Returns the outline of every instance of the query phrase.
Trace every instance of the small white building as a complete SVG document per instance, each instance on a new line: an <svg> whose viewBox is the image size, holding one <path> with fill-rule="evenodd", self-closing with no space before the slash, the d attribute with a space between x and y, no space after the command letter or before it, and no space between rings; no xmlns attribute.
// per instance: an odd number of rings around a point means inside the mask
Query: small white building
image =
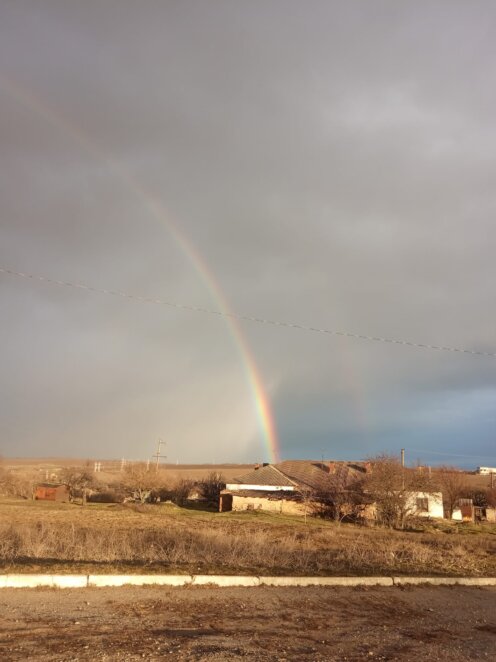
<svg viewBox="0 0 496 662"><path fill-rule="evenodd" d="M485 475L496 474L496 468L492 467L478 467L477 469L477 473L481 475Z"/></svg>
<svg viewBox="0 0 496 662"><path fill-rule="evenodd" d="M429 493L425 492L412 492L407 500L407 507L409 514L416 517L439 518L443 519L444 515L442 492Z"/></svg>

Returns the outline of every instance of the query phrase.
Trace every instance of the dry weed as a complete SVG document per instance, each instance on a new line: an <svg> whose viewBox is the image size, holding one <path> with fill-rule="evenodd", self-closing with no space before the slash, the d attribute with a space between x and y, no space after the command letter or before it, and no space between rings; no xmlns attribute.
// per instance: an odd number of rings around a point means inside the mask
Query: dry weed
<svg viewBox="0 0 496 662"><path fill-rule="evenodd" d="M96 528L70 521L64 522L43 521L0 523L0 563L7 564L46 562L155 565L163 569L179 569L194 572L232 572L274 574L372 574L469 575L492 574L496 572L495 554L489 541L457 536L409 533L359 528L354 526L301 528L289 525L277 526L253 522L240 523L223 520L212 523L196 520L164 523L161 527L136 526L131 528L114 527Z"/></svg>

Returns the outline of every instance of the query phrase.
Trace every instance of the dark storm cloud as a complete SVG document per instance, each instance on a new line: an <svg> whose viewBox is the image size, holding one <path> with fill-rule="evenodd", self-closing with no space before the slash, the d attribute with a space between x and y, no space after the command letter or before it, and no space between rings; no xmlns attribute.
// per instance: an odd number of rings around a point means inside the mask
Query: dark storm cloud
<svg viewBox="0 0 496 662"><path fill-rule="evenodd" d="M199 305L219 306L164 220L151 214L147 200L152 194L210 267L235 311L368 334L494 351L494 309L495 113L493 7L483 2L87 2L4 2L0 10L0 262L15 269ZM174 459L255 458L264 452L241 360L225 322L1 277L0 290L6 323L0 332L5 350L2 385L2 446L6 454L56 452L116 455L147 455L156 436L169 437ZM244 329L274 406L285 455L365 455L406 444L453 454L469 444L474 454L490 455L495 395L493 360L366 343L244 323Z"/></svg>

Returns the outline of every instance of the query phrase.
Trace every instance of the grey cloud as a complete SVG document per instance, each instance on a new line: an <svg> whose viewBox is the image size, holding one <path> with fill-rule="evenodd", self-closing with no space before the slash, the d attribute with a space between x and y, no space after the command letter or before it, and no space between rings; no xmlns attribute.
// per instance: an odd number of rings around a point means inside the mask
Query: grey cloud
<svg viewBox="0 0 496 662"><path fill-rule="evenodd" d="M167 2L89 2L4 3L0 11L0 262L20 270L214 308L220 303L165 221L168 217L198 252L234 310L244 313L361 333L494 351L494 208L495 113L493 7L483 2ZM66 452L76 454L85 442L92 453L117 454L120 438L131 455L140 428L145 439L168 432L187 441L176 455L188 460L209 458L208 443L230 458L253 458L266 453L240 355L227 324L201 315L137 305L1 277L0 294L8 322L1 332L5 351L4 401L5 452L34 453L64 447L66 435L75 440ZM272 399L284 453L299 456L319 455L326 440L359 456L428 437L441 451L454 452L470 441L474 454L487 454L493 361L373 344L245 323L241 325ZM356 399L366 404L369 429L357 419ZM158 216L149 207L151 196L161 204ZM448 412L456 410L468 415L450 422Z"/></svg>

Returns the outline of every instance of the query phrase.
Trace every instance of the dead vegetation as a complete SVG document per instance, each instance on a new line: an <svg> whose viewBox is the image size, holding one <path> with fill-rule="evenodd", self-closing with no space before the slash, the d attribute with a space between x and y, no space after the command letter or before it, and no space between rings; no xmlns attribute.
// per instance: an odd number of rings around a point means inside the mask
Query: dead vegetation
<svg viewBox="0 0 496 662"><path fill-rule="evenodd" d="M310 520L305 524L301 519L266 515L205 513L172 506L141 505L132 507L89 505L85 508L67 504L43 504L36 502L0 503L0 562L5 570L52 566L72 573L83 565L98 566L98 571L109 572L127 565L148 572L228 573L354 575L381 574L456 575L496 575L496 529L480 528L479 535L461 535L450 531L464 531L461 527L444 531L431 526L431 530L401 531L346 525Z"/></svg>

